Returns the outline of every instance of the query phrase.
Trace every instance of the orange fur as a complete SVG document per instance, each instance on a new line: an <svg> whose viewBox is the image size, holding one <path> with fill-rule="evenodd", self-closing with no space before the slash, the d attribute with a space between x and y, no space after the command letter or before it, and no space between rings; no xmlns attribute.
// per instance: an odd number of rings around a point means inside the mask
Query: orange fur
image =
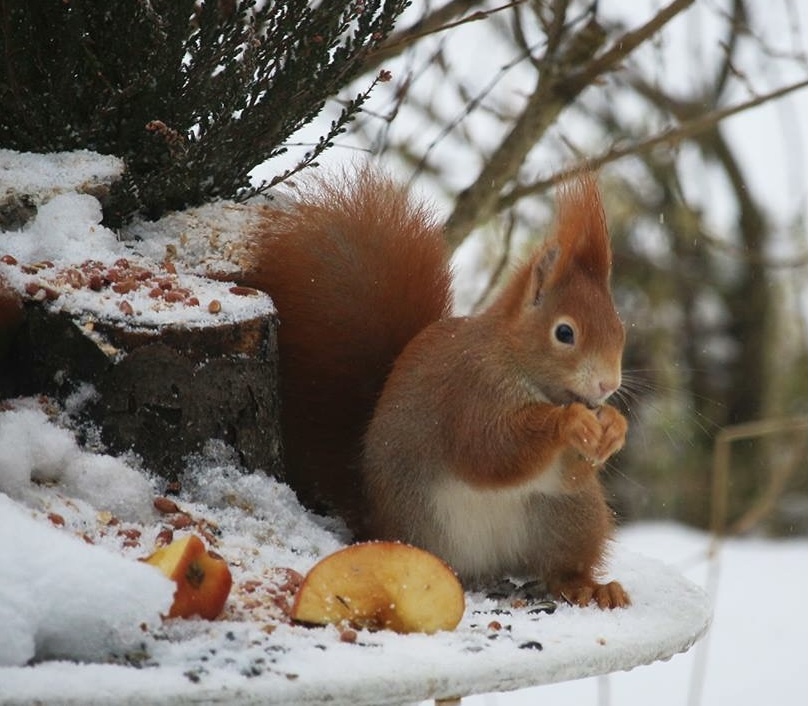
<svg viewBox="0 0 808 706"><path fill-rule="evenodd" d="M284 429L290 483L309 504L325 503L343 514L357 533L412 542L441 555L468 581L511 573L539 575L556 594L578 604L594 602L603 607L626 605L629 599L618 583L601 584L598 577L612 528L612 514L603 497L597 470L624 444L626 420L604 401L619 385L624 332L610 293L611 251L595 177L583 174L560 192L555 232L518 271L491 306L477 317L448 318L448 274L437 228L423 209L413 206L398 187L365 171L344 187L320 180L313 192L304 192L287 211L269 211L256 242L256 264L247 282L268 291L276 300L281 317L280 344Z"/></svg>

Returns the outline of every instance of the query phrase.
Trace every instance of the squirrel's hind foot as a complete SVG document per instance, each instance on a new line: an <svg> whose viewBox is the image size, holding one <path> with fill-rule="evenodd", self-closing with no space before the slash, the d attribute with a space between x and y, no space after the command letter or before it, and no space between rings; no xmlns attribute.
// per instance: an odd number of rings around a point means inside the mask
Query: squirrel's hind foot
<svg viewBox="0 0 808 706"><path fill-rule="evenodd" d="M602 609L610 609L628 607L631 602L628 594L619 582L614 581L604 584L586 580L572 580L574 581L563 582L553 586L552 593L570 604L585 607L591 604L595 604Z"/></svg>

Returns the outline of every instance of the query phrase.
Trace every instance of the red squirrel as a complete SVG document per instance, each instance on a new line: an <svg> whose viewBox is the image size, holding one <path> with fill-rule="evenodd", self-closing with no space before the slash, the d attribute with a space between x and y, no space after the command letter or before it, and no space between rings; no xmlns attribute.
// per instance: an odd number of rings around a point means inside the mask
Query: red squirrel
<svg viewBox="0 0 808 706"><path fill-rule="evenodd" d="M307 185L287 206L266 208L261 224L251 236L252 260L243 282L266 291L275 299L280 318L279 345L283 432L289 482L307 505L340 513L358 537L403 540L431 551L448 562L468 585L509 575L540 578L554 595L574 604L612 608L629 605L629 596L618 582L600 582L603 560L613 528L613 515L604 498L598 471L623 445L628 422L607 400L621 385L621 359L625 335L610 292L611 248L595 177L584 173L559 190L555 230L484 311L469 317L451 317L451 277L441 230L433 215L390 179L367 169L338 183L322 177Z"/></svg>

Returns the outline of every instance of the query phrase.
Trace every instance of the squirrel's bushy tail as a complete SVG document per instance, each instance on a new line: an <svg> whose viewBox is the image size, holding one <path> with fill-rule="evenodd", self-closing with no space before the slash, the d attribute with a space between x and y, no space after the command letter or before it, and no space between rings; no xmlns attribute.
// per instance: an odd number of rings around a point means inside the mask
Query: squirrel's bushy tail
<svg viewBox="0 0 808 706"><path fill-rule="evenodd" d="M321 176L303 184L288 205L267 208L261 224L251 236L252 266L245 275L245 283L270 293L276 304L280 317L279 345L282 424L288 481L305 503L318 509L336 511L358 532L365 514L358 467L363 437L382 387L396 357L418 332L449 312L451 279L442 231L429 210L414 201L403 187L367 168L355 175Z"/></svg>

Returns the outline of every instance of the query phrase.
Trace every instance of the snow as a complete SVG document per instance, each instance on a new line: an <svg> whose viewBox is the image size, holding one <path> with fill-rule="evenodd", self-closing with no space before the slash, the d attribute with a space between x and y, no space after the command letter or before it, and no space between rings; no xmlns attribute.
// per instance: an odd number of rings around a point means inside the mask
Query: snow
<svg viewBox="0 0 808 706"><path fill-rule="evenodd" d="M0 665L23 665L30 661L51 659L102 660L109 655L134 650L142 641L145 627L160 625L160 618L172 605L173 583L147 565L126 559L106 549L87 544L78 538L42 522L23 506L0 493L0 565L4 568L0 583L0 622L3 626L3 638L0 642ZM4 696L5 687L0 687L0 696Z"/></svg>
<svg viewBox="0 0 808 706"><path fill-rule="evenodd" d="M141 255L157 261L174 254L192 272L203 275L210 271L226 274L237 272L244 256L244 234L260 218L260 208L224 200L177 212L168 213L158 221L136 219L122 229L122 237L132 249Z"/></svg>
<svg viewBox="0 0 808 706"><path fill-rule="evenodd" d="M123 173L124 161L112 155L101 155L85 150L45 154L23 153L0 148L0 201L15 195L24 195L27 202L36 205L46 203L59 194L71 192L90 192L111 184Z"/></svg>
<svg viewBox="0 0 808 706"><path fill-rule="evenodd" d="M43 410L32 408L9 410L0 416L0 448L4 449L0 461L0 490L10 497L34 506L43 506L48 493L42 491L42 484L58 483L66 495L86 501L91 505L114 513L123 519L146 521L155 517L152 505L153 487L143 474L131 468L121 460L105 454L95 454L80 450L70 432L51 424Z"/></svg>
<svg viewBox="0 0 808 706"><path fill-rule="evenodd" d="M753 706L760 704L800 706L808 702L808 650L805 645L808 622L808 538L777 540L761 538L739 538L717 543L708 534L674 524L657 522L629 526L619 533L619 542L625 548L663 559L710 593L715 612L709 633L694 649L671 660L603 677L527 689L511 694L486 694L463 700L463 706L527 706L542 702L560 706L577 706L607 703L632 705L683 706L687 704Z"/></svg>
<svg viewBox="0 0 808 706"><path fill-rule="evenodd" d="M265 606L244 617L233 608L243 597L238 588L276 566L306 571L317 559L343 545L338 525L300 509L289 488L266 477L241 473L221 445L192 460L191 476L179 501L183 508L218 524L221 534L217 550L230 560L236 588L224 620L209 623L195 620L153 623L155 613L166 612L155 572L133 560L150 552L154 520L124 524L142 529L144 540L132 550L120 547L118 535L102 536L107 521L100 519L121 493L142 493L134 475L122 477L91 504L69 496L52 464L80 453L68 432L33 411L33 401L25 400L21 408L0 413L3 431L11 420L17 447L28 446L29 467L50 469L46 486L31 481L25 501L0 496L0 618L4 627L3 660L20 665L35 639L39 647L34 665L0 668L0 701L24 704L36 699L50 703L180 703L201 699L271 703L320 703L325 693L353 703L392 703L435 692L503 690L543 681L563 681L587 670L602 674L631 664L642 650L644 662L671 653L664 636L681 635L682 625L706 620L704 594L677 575L680 569L704 586L717 588L715 621L710 636L688 655L603 679L566 682L510 694L463 699L470 706L535 703L540 698L558 704L595 703L605 689L617 703L685 704L696 665L707 659L703 704L803 703L806 694L804 632L808 611L803 597L808 586L808 541L733 540L724 544L716 560L708 560L709 536L672 525L633 526L622 530L610 569L632 592L635 604L628 610L609 613L560 606L554 615L534 615L472 593L459 631L431 637L360 633L359 645L341 644L337 630L300 628L276 621L272 633ZM675 570L656 564L631 552L662 556ZM88 544L70 535L80 530L108 548ZM65 525L53 528L47 514L59 512ZM532 641L543 644L540 652L517 647ZM500 632L487 628L493 618L504 625ZM151 616L148 633L139 628ZM774 590L779 600L767 600Z"/></svg>

